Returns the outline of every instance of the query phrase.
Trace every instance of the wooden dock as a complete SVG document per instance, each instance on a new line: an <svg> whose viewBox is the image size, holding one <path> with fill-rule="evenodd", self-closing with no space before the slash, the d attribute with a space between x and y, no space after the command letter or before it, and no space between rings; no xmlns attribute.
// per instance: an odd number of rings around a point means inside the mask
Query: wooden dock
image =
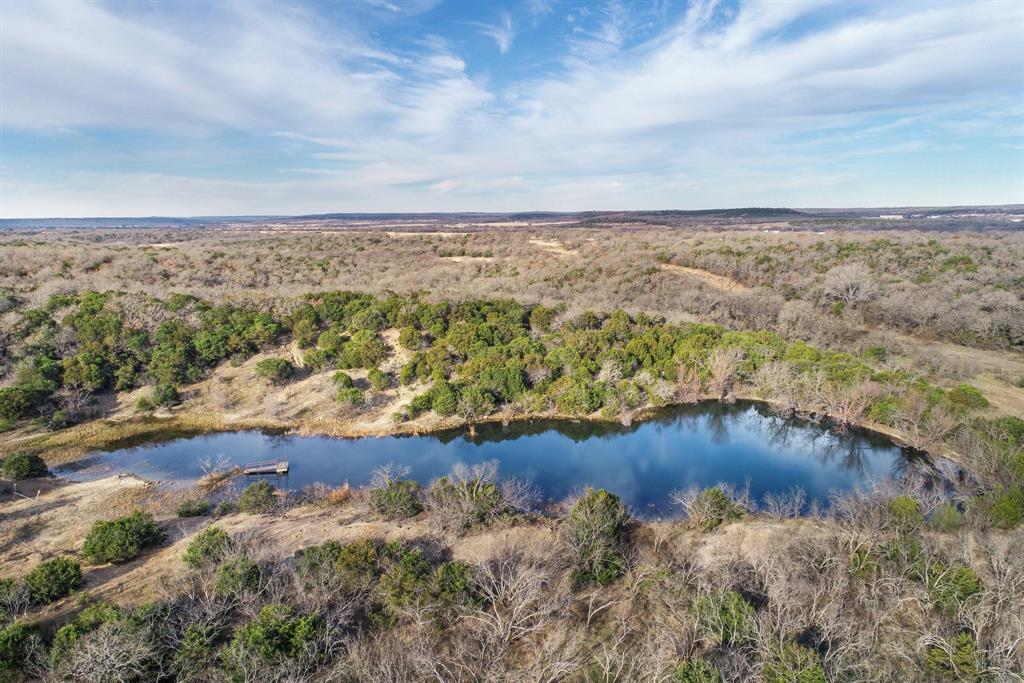
<svg viewBox="0 0 1024 683"><path fill-rule="evenodd" d="M289 465L288 460L268 460L246 463L243 467L243 473L247 475L269 474L284 475L288 473Z"/></svg>

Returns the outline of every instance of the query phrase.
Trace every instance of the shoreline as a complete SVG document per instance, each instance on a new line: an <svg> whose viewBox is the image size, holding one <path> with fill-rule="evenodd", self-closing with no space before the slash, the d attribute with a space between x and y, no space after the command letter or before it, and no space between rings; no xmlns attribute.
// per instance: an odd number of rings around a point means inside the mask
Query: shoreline
<svg viewBox="0 0 1024 683"><path fill-rule="evenodd" d="M56 432L26 435L0 445L0 453L7 455L20 449L40 452L49 465L67 465L98 451L108 451L144 444L224 432L259 430L264 432L308 437L317 436L346 439L398 436L424 436L462 429L471 429L475 426L540 420L616 424L626 427L653 419L660 413L675 408L712 403L727 404L742 401L769 407L778 406L777 402L758 397L753 392L741 391L731 395L727 401L705 396L694 402L670 402L660 406L649 406L636 410L625 420L596 413L584 416L555 413L517 412L507 408L474 420L457 417L442 418L430 415L424 420L393 424L386 428L361 428L355 420L298 420L290 422L264 419L229 419L223 414L190 411L184 408L169 413L121 418L101 418ZM909 449L902 434L892 427L867 420L847 425L887 439L900 448ZM940 452L925 453L932 459L942 458L960 465L958 454L947 448ZM791 417L812 423L816 420L797 413ZM818 418L832 420L830 416L822 414Z"/></svg>

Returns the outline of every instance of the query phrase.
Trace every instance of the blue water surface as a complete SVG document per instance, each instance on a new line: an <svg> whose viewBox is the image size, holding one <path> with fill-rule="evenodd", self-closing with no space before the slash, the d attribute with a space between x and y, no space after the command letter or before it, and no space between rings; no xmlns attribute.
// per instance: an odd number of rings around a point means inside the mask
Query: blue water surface
<svg viewBox="0 0 1024 683"><path fill-rule="evenodd" d="M376 468L389 464L408 468L409 476L424 483L449 472L456 463L474 464L497 460L501 477L518 477L532 482L545 500L560 500L589 485L617 492L636 512L646 516L671 514L671 492L695 485L708 486L723 482L748 489L756 501L768 493L783 493L797 486L805 490L809 500L826 506L831 493L885 477L899 478L913 457L883 437L860 430L838 432L822 425L778 417L757 404L741 402L731 405L708 403L667 410L648 420L628 426L604 423L540 420L478 426L474 439L463 430L430 435L348 439L267 434L257 431L216 433L138 445L92 456L57 472L73 479L89 479L117 472L131 472L146 479L190 484L202 475L202 460L219 457L232 464L279 458L290 462L289 475L272 479L279 487L298 490L311 483L366 485Z"/></svg>

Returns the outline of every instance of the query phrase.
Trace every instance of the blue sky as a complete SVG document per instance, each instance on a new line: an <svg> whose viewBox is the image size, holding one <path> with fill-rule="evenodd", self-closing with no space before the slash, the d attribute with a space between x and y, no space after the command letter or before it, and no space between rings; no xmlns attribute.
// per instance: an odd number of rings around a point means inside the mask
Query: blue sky
<svg viewBox="0 0 1024 683"><path fill-rule="evenodd" d="M0 3L0 213L1 217L286 214L359 211L555 210L785 206L799 207L1024 203L1024 2L681 2L362 0L300 3L218 2L8 2Z"/></svg>

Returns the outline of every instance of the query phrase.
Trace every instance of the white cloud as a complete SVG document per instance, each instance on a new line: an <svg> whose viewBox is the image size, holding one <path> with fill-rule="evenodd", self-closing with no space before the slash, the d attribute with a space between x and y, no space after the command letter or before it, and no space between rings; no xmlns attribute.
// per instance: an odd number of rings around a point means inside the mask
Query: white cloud
<svg viewBox="0 0 1024 683"><path fill-rule="evenodd" d="M511 15L508 11L503 10L497 24L491 24L476 22L473 24L479 32L493 39L502 55L508 53L515 37L515 32L513 28Z"/></svg>
<svg viewBox="0 0 1024 683"><path fill-rule="evenodd" d="M836 3L806 2L746 3L735 12L720 3L694 1L679 20L649 31L655 20L615 1L578 14L561 58L533 79L494 84L467 65L457 46L435 36L416 37L411 47L381 46L354 26L324 22L310 11L276 4L223 3L198 18L168 12L167 7L76 3L5 3L0 10L2 124L6 135L17 128L140 129L176 138L188 130L241 132L257 145L269 140L288 149L288 161L257 180L227 180L175 172L122 174L78 173L59 186L26 179L18 168L4 168L2 215L102 214L299 213L348 210L561 209L800 203L822 205L865 183L860 163L873 156L935 152L934 137L988 134L1019 140L1023 9L1017 3L859 5L829 14ZM515 37L511 16L505 11L496 25L475 26L507 53ZM878 186L874 196L893 204L892 189Z"/></svg>

